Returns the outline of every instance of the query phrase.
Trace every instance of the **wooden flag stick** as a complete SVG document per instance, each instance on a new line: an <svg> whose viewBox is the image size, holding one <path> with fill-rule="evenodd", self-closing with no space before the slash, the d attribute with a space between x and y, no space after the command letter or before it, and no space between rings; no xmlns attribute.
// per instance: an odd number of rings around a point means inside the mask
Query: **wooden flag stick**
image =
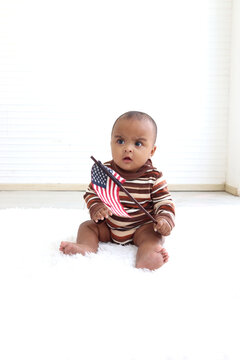
<svg viewBox="0 0 240 360"><path fill-rule="evenodd" d="M108 176L120 187L122 191L126 193L126 194L141 210L155 223L157 223L157 220L153 218L151 214L147 212L145 208L135 199L132 196L123 186L120 181L113 176L104 166L101 162L96 160L92 155L91 158L103 171Z"/></svg>

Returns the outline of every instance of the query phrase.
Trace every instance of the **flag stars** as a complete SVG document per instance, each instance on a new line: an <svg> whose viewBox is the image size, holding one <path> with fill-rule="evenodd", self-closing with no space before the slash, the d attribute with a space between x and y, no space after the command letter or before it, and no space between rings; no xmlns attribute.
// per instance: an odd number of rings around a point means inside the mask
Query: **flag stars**
<svg viewBox="0 0 240 360"><path fill-rule="evenodd" d="M104 173L102 169L100 169L95 163L92 168L92 183L103 188L106 188L107 184L107 180L108 176Z"/></svg>

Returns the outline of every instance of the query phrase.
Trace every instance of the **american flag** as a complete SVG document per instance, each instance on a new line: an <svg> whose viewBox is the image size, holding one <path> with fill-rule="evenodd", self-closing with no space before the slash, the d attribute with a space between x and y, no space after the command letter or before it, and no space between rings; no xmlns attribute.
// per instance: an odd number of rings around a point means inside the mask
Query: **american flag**
<svg viewBox="0 0 240 360"><path fill-rule="evenodd" d="M120 202L119 196L119 192L120 188L97 164L94 164L92 168L91 175L91 179L92 185L95 191L99 197L103 202L103 203L107 205L115 215L126 217L130 217L124 209ZM104 166L122 185L126 180L117 173L108 167Z"/></svg>

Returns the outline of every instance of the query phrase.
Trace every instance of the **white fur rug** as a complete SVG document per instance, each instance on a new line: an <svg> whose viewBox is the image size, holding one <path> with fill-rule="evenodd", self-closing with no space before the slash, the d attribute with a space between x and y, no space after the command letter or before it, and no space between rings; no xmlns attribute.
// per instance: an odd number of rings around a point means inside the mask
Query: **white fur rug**
<svg viewBox="0 0 240 360"><path fill-rule="evenodd" d="M177 226L165 244L170 256L169 264L154 272L134 269L136 248L130 245L124 247L112 244L101 244L98 254L66 256L57 251L61 240L74 241L79 223L89 218L86 210L45 209L14 209L0 210L1 268L1 337L0 358L6 360L24 359L45 360L99 360L230 360L240 360L240 314L239 310L240 298L239 276L240 238L239 232L240 214L239 207L222 205L218 207L180 207L177 211Z"/></svg>

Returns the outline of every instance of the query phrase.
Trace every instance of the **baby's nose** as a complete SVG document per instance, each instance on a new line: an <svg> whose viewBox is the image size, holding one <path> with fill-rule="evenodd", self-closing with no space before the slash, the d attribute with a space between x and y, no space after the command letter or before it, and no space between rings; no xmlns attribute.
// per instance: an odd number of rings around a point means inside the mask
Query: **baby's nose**
<svg viewBox="0 0 240 360"><path fill-rule="evenodd" d="M125 148L124 149L125 152L132 152L133 150L132 146L130 144L126 144Z"/></svg>

